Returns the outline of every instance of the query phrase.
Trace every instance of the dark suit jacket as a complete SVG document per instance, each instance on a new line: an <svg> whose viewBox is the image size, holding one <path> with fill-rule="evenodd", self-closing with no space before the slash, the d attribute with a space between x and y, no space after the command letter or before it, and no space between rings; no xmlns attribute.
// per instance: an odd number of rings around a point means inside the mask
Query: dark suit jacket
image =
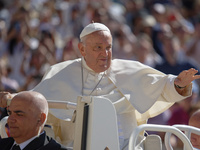
<svg viewBox="0 0 200 150"><path fill-rule="evenodd" d="M41 134L40 136L36 138L26 146L23 150L68 150L68 149L58 143L53 139L48 137L47 135L46 137L46 133ZM10 137L8 138L0 139L0 150L10 150L10 149L12 146L14 142L14 139Z"/></svg>

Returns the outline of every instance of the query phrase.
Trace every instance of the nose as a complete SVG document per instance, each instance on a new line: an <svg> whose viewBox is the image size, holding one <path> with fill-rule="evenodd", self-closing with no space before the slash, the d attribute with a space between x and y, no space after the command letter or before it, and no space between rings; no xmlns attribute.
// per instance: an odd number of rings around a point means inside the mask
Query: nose
<svg viewBox="0 0 200 150"><path fill-rule="evenodd" d="M197 138L193 135L192 134L190 140L192 144L195 144L197 140Z"/></svg>
<svg viewBox="0 0 200 150"><path fill-rule="evenodd" d="M16 121L15 116L14 118L11 114L8 118L7 122L10 123L14 123Z"/></svg>
<svg viewBox="0 0 200 150"><path fill-rule="evenodd" d="M106 49L102 51L101 54L102 56L107 57L109 52L110 51Z"/></svg>

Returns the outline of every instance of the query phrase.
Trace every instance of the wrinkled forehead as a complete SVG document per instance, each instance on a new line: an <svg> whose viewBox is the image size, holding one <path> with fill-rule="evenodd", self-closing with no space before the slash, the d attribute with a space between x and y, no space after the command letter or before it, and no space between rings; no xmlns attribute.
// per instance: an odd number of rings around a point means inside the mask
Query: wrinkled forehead
<svg viewBox="0 0 200 150"><path fill-rule="evenodd" d="M92 43L97 42L97 43L106 42L112 43L112 34L111 36L110 32L106 31L97 31L95 32L94 32L88 35L83 38L82 37L82 42Z"/></svg>
<svg viewBox="0 0 200 150"><path fill-rule="evenodd" d="M17 97L13 98L10 104L10 107L18 105L16 106L26 106L27 104L27 108L29 106L29 102L24 100L25 99L21 99Z"/></svg>
<svg viewBox="0 0 200 150"><path fill-rule="evenodd" d="M24 110L29 109L29 110L33 108L34 107L29 99L25 99L24 97L19 96L15 96L12 100L10 104L9 109L23 109Z"/></svg>

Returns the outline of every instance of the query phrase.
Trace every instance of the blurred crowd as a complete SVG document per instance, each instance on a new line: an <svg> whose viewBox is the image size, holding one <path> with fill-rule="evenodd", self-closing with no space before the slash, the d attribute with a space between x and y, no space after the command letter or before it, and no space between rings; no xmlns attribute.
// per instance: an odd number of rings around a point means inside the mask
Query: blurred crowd
<svg viewBox="0 0 200 150"><path fill-rule="evenodd" d="M39 83L48 67L56 63L72 59L79 58L80 54L77 45L79 41L79 35L84 26L92 22L101 22L110 28L113 36L113 59L116 58L132 60L136 60L159 70L167 74L173 74L177 75L183 70L193 68L200 69L200 0L0 0L0 91L18 92L22 90L30 90ZM178 104L171 109L169 114L173 114L176 109L181 107L186 114L190 116L192 106L199 106L199 80L194 83L194 95L187 100L182 103ZM164 120L162 123L170 119L171 115L167 115L168 119ZM189 108L183 108L183 106L189 106Z"/></svg>

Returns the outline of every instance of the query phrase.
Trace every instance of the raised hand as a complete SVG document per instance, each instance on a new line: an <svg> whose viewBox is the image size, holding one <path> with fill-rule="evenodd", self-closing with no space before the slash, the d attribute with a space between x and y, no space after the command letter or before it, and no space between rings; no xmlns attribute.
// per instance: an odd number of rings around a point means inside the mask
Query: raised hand
<svg viewBox="0 0 200 150"><path fill-rule="evenodd" d="M0 107L4 108L7 107L7 101L13 97L13 95L8 92L0 92Z"/></svg>
<svg viewBox="0 0 200 150"><path fill-rule="evenodd" d="M179 86L180 87L185 87L190 84L193 80L200 79L200 75L196 75L198 72L199 71L193 68L190 68L192 69L182 71L177 77L174 82L174 84Z"/></svg>

